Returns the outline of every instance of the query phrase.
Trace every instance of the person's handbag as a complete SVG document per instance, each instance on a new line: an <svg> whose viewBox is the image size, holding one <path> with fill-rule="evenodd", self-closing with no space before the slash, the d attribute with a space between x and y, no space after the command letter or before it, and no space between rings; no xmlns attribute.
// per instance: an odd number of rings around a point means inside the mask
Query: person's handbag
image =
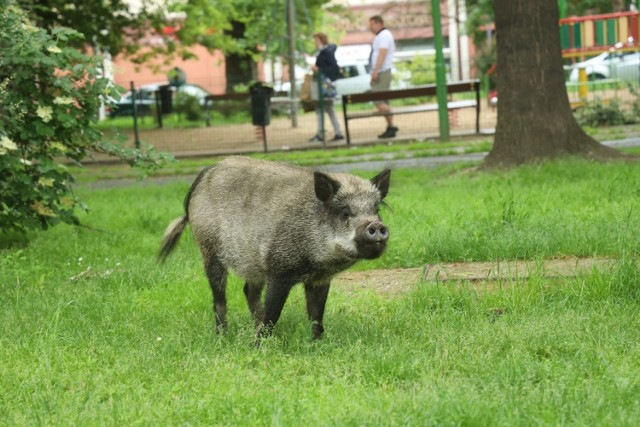
<svg viewBox="0 0 640 427"><path fill-rule="evenodd" d="M306 74L304 78L304 80L301 86L300 93L299 95L302 102L308 102L312 101L311 91L311 87L313 80L313 75L311 74Z"/></svg>
<svg viewBox="0 0 640 427"><path fill-rule="evenodd" d="M306 74L299 93L302 108L304 112L309 112L314 110L315 106L312 97L312 87L315 82L312 74Z"/></svg>

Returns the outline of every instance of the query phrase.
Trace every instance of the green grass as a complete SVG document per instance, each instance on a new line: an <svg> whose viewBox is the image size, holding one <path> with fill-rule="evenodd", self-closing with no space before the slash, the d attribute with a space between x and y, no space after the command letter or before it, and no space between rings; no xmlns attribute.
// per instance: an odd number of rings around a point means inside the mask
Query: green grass
<svg viewBox="0 0 640 427"><path fill-rule="evenodd" d="M320 166L328 164L348 164L362 161L433 157L457 154L465 154L491 151L492 138L470 139L466 137L447 142L425 141L402 142L390 144L360 145L347 147L320 149L313 149L250 154L251 157L262 158L305 166ZM155 176L195 175L205 167L220 160L220 157L180 159L158 170L149 172L133 169L125 165L103 164L89 164L83 167L69 165L70 172L82 183L115 178L140 178L146 175ZM599 141L603 141L637 137L640 133L640 126L625 125L594 128L585 128L586 132ZM620 149L631 154L638 154L638 147Z"/></svg>
<svg viewBox="0 0 640 427"><path fill-rule="evenodd" d="M502 172L481 173L462 165L431 170L394 170L389 205L383 214L392 234L389 252L380 260L359 264L359 268L418 266L437 261L486 260L583 255L607 256L619 259L610 270L589 272L576 278L552 279L536 276L518 283L417 283L409 293L392 296L334 287L325 316L326 338L312 343L301 287L294 289L274 334L258 350L252 348L253 326L243 298L240 279L232 275L228 288L230 332L221 338L213 333L210 293L193 239L187 232L167 265L160 267L153 261L161 235L169 220L181 213L181 203L189 184L183 181L163 186L142 183L126 188L77 190L93 210L81 218L85 228L63 226L31 235L29 242L0 250L0 425L170 425L175 424L220 425L635 425L640 417L640 275L638 271L640 216L640 165L627 163L598 164L577 160L564 160Z"/></svg>
<svg viewBox="0 0 640 427"><path fill-rule="evenodd" d="M285 152L257 153L248 155L251 157L285 162L302 166L320 166L330 164L346 164L363 161L384 160L425 157L434 157L455 154L485 152L491 149L492 142L485 140L436 143L432 142L421 142L399 143L391 145L378 145L356 146L341 148L305 150ZM144 175L143 171L133 169L125 165L101 164L97 163L82 167L70 165L69 169L79 182L89 182L104 179L140 177ZM179 159L158 170L148 173L149 176L161 176L194 175L204 168L222 159L222 157L208 157L210 158Z"/></svg>
<svg viewBox="0 0 640 427"><path fill-rule="evenodd" d="M173 129L177 128L182 129L205 127L204 112L203 119L198 121L188 121L184 113L173 113L163 116L163 128L169 129ZM248 112L240 112L224 115L217 111L211 111L211 126L246 123L249 123L251 117ZM96 124L96 128L103 131L111 131L115 129L122 131L133 131L133 116L120 116L113 118L109 118ZM138 116L138 127L140 131L158 129L157 119L154 114Z"/></svg>

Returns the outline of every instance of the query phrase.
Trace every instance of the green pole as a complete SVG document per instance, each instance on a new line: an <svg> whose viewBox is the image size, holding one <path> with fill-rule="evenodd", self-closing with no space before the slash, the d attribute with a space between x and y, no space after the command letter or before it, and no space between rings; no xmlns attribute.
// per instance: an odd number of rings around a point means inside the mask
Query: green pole
<svg viewBox="0 0 640 427"><path fill-rule="evenodd" d="M440 135L440 141L448 141L450 134L448 118L447 91L447 87L445 71L445 64L443 52L443 40L441 30L441 23L440 2L437 0L432 0L431 4L433 24L435 51L436 49L436 92L438 104Z"/></svg>

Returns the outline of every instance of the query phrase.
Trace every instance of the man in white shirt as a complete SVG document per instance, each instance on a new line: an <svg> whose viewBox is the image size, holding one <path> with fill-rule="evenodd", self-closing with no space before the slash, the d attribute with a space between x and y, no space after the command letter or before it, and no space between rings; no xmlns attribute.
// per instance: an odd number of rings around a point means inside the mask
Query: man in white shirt
<svg viewBox="0 0 640 427"><path fill-rule="evenodd" d="M369 28L375 35L372 45L370 60L371 78L371 91L383 91L390 89L391 79L391 72L393 56L395 51L395 42L392 33L384 27L384 22L382 16L376 15L369 19ZM390 107L388 101L380 101L376 103L377 109L383 114L387 123L387 130L377 137L381 138L390 138L395 137L398 130L393 124L393 117L390 113Z"/></svg>

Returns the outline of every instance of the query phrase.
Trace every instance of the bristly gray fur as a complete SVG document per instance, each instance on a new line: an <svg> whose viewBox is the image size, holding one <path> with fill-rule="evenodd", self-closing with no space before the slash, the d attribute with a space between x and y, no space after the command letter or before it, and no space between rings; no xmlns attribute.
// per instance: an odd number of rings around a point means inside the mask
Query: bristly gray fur
<svg viewBox="0 0 640 427"><path fill-rule="evenodd" d="M304 282L310 318L317 323L313 330L316 338L322 334L321 322L331 278L361 259L373 259L383 254L389 234L377 213L389 187L390 171L386 170L369 180L342 173L323 173L285 164L240 157L230 157L216 165L204 169L197 177L184 198L185 215L173 220L165 232L159 255L160 261L164 261L176 246L185 227L189 223L202 255L207 276L213 292L217 330L226 329L226 279L228 270L232 270L245 280L244 292L253 315L266 329L259 329L261 335L275 324L291 287L297 283ZM266 286L264 309L260 297Z"/></svg>
<svg viewBox="0 0 640 427"><path fill-rule="evenodd" d="M187 222L189 219L189 204L193 193L196 188L202 180L215 165L213 165L203 169L198 175L194 181L185 197L184 201L184 205L185 215L187 218Z"/></svg>

